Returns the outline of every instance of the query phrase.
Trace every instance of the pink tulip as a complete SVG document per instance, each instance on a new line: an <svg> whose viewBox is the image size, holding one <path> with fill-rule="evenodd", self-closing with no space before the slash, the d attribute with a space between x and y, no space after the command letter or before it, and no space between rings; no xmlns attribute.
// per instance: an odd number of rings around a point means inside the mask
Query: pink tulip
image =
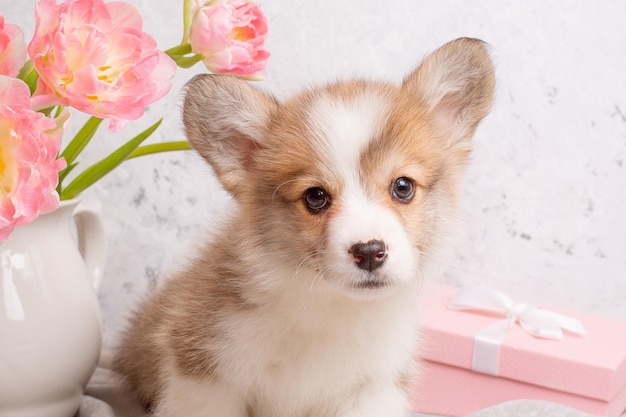
<svg viewBox="0 0 626 417"><path fill-rule="evenodd" d="M22 30L17 25L7 24L4 23L4 16L0 14L0 74L12 77L16 77L23 66L27 58L27 48Z"/></svg>
<svg viewBox="0 0 626 417"><path fill-rule="evenodd" d="M217 73L229 73L241 76L253 76L264 69L270 54L263 48L267 35L267 21L258 4L244 0L220 0L203 3L197 1L190 28L190 44L194 53L203 55L203 62L210 71Z"/></svg>
<svg viewBox="0 0 626 417"><path fill-rule="evenodd" d="M57 157L63 132L63 126L69 117L69 112L65 111L56 119L50 119L32 109L29 88L23 81L0 75L0 241L6 239L16 226L31 222L41 214L50 212L58 207L59 197L55 189L58 184L58 174L66 165L64 160Z"/></svg>
<svg viewBox="0 0 626 417"><path fill-rule="evenodd" d="M37 109L57 104L72 106L84 112L98 117L110 119L109 129L115 131L121 128L126 121L137 119L143 115L146 106L162 98L171 89L170 79L175 75L176 65L172 59L156 48L156 43L152 37L142 31L142 18L136 7L124 2L114 2L106 3L102 0L66 0L59 4L54 0L39 0L36 10L36 30L28 49L29 54L40 77L33 102Z"/></svg>

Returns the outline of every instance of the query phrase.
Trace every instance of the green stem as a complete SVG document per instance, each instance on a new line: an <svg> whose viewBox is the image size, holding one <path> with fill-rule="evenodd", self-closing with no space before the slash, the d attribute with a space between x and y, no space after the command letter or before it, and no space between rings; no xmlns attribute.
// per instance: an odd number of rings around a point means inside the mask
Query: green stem
<svg viewBox="0 0 626 417"><path fill-rule="evenodd" d="M59 176L57 188L57 192L60 193L62 189L62 184L64 180L73 170L77 165L78 167L78 162L74 162L76 163L68 164L66 168L59 172Z"/></svg>
<svg viewBox="0 0 626 417"><path fill-rule="evenodd" d="M184 0L183 9L183 35L182 44L189 43L190 29L191 23L193 16L191 15L192 7L193 0Z"/></svg>
<svg viewBox="0 0 626 417"><path fill-rule="evenodd" d="M127 160L130 159L142 156L158 153L173 151L192 150L192 149L188 142L184 141L174 141L170 142L159 143L141 146L136 149L128 156Z"/></svg>
<svg viewBox="0 0 626 417"><path fill-rule="evenodd" d="M54 114L53 118L56 118L60 116L64 109L64 107L62 106L58 106L56 107L55 116Z"/></svg>

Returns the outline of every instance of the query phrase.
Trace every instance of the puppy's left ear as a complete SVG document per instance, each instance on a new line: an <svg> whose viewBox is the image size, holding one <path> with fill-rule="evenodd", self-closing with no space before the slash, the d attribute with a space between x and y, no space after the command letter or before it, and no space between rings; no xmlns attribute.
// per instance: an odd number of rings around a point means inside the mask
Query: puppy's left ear
<svg viewBox="0 0 626 417"><path fill-rule="evenodd" d="M469 142L481 120L487 115L493 100L495 82L494 69L484 42L476 39L460 38L446 44L427 57L404 81L403 89L419 99L426 107L434 122L439 134L443 135L448 141L449 146L470 150Z"/></svg>
<svg viewBox="0 0 626 417"><path fill-rule="evenodd" d="M278 106L273 97L255 88L246 81L227 75L200 74L187 83L183 111L183 120L188 140L192 146L213 168L224 188L236 198L243 185L249 179L251 163L257 150L262 147L272 115Z"/></svg>

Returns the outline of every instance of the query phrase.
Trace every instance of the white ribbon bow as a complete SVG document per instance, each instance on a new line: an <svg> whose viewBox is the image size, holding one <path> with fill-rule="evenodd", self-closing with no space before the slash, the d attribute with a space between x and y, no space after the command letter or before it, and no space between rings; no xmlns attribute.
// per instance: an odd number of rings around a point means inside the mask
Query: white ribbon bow
<svg viewBox="0 0 626 417"><path fill-rule="evenodd" d="M525 303L517 302L499 291L490 288L479 286L468 286L461 289L447 307L454 310L467 310L495 314L506 318L493 323L482 330L475 336L472 363L472 370L493 375L498 375L500 348L501 344L508 330L519 322L521 328L535 337L556 340L563 340L563 330L582 336L587 335L583 325L576 319L557 313L539 309Z"/></svg>

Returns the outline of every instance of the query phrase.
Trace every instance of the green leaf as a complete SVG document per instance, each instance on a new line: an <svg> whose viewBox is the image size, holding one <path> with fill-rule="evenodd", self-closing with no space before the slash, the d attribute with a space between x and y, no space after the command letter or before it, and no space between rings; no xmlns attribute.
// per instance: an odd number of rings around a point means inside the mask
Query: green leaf
<svg viewBox="0 0 626 417"><path fill-rule="evenodd" d="M65 149L60 156L64 157L68 165L71 165L93 137L102 121L103 120L92 115L88 120L74 137Z"/></svg>
<svg viewBox="0 0 626 417"><path fill-rule="evenodd" d="M164 52L171 57L176 56L181 56L189 54L192 52L191 45L188 43L184 43L169 49L165 51Z"/></svg>
<svg viewBox="0 0 626 417"><path fill-rule="evenodd" d="M179 67L184 68L189 68L204 58L201 54L192 54L191 44L187 43L183 43L175 47L169 49L164 52L173 59Z"/></svg>
<svg viewBox="0 0 626 417"><path fill-rule="evenodd" d="M137 147L155 131L161 123L163 119L159 119L157 122L130 140L105 158L91 166L76 177L66 188L61 191L60 196L61 200L68 200L74 198L87 188L103 177L127 159Z"/></svg>
<svg viewBox="0 0 626 417"><path fill-rule="evenodd" d="M189 68L201 61L205 57L201 54L197 54L192 56L186 57L173 57L173 58L177 65L178 66L182 68Z"/></svg>
<svg viewBox="0 0 626 417"><path fill-rule="evenodd" d="M102 119L92 116L83 126L70 142L61 154L60 156L65 159L67 166L59 174L59 182L58 189L62 189L62 182L72 170L76 167L77 163L73 163L82 151L87 145L95 134L102 120Z"/></svg>
<svg viewBox="0 0 626 417"><path fill-rule="evenodd" d="M43 114L47 117L51 117L51 115L55 107L53 106L54 107L50 107L39 110L38 111Z"/></svg>
<svg viewBox="0 0 626 417"><path fill-rule="evenodd" d="M17 77L22 80L28 85L31 95L35 92L39 75L35 69L32 61L28 59L20 71Z"/></svg>
<svg viewBox="0 0 626 417"><path fill-rule="evenodd" d="M129 155L127 159L130 159L146 155L164 152L174 151L193 150L187 141L173 141L169 142L159 143L141 146L136 149Z"/></svg>

